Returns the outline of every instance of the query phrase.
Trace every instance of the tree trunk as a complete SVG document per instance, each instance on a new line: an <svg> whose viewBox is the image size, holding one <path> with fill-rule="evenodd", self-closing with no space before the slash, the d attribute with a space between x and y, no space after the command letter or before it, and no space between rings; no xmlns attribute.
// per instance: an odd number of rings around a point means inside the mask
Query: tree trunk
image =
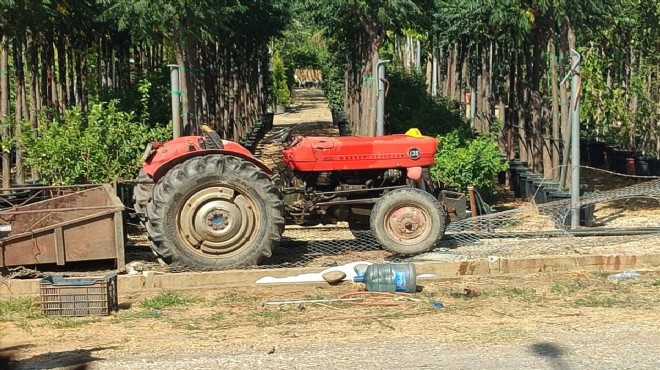
<svg viewBox="0 0 660 370"><path fill-rule="evenodd" d="M517 53L510 53L509 61L508 82L509 91L508 92L508 108L505 117L505 123L507 139L507 159L514 159L515 151L513 147L514 144L512 139L508 139L514 137L514 127L516 122L518 105L517 98L518 94L516 88L518 86L516 73L517 67Z"/></svg>
<svg viewBox="0 0 660 370"><path fill-rule="evenodd" d="M53 67L55 63L55 59L53 45L53 38L52 33L46 32L48 33L43 34L43 40L42 69L42 106L51 109L55 108L54 87L54 72Z"/></svg>
<svg viewBox="0 0 660 370"><path fill-rule="evenodd" d="M69 45L66 52L67 56L67 88L69 89L68 96L69 97L68 106L73 106L78 104L77 101L78 97L75 88L76 87L75 80L75 62L71 46ZM66 43L69 44L69 42ZM114 65L114 59L113 62Z"/></svg>
<svg viewBox="0 0 660 370"><path fill-rule="evenodd" d="M59 110L62 114L66 108L68 104L68 93L66 81L66 55L65 40L65 36L60 35L57 40L56 46L57 50L58 75L59 79Z"/></svg>
<svg viewBox="0 0 660 370"><path fill-rule="evenodd" d="M531 145L534 171L538 173L545 173L544 152L545 131L542 122L543 97L540 87L540 78L543 74L545 64L543 58L543 53L545 50L544 44L545 40L544 36L544 32L539 24L534 33L531 66L531 85L530 92L532 117L531 122Z"/></svg>
<svg viewBox="0 0 660 370"><path fill-rule="evenodd" d="M9 119L9 103L10 93L9 88L8 67L9 45L7 36L3 35L0 39L0 124L2 136L2 141L6 143L11 139L11 135ZM10 150L9 145L2 145L2 188L9 188L11 185L11 173Z"/></svg>
<svg viewBox="0 0 660 370"><path fill-rule="evenodd" d="M78 98L77 104L80 106L83 111L87 111L87 96L85 89L84 90L85 84L86 73L85 62L85 57L84 52L80 51L75 54L75 78L76 90Z"/></svg>
<svg viewBox="0 0 660 370"><path fill-rule="evenodd" d="M638 124L637 119L638 102L639 98L638 96L638 92L631 88L633 84L633 79L636 75L635 67L636 63L634 46L630 45L630 62L628 66L629 71L628 73L630 84L628 88L629 102L630 119L629 126L629 147L633 150L638 150L636 140ZM631 89L633 91L631 94Z"/></svg>
<svg viewBox="0 0 660 370"><path fill-rule="evenodd" d="M186 135L192 132L193 125L197 125L194 115L196 111L196 82L195 74L198 70L198 66L196 54L197 52L197 42L192 35L184 36L181 34L186 30L180 29L174 30L174 45L177 63L180 67L180 85L182 108L183 115L182 120L182 134Z"/></svg>
<svg viewBox="0 0 660 370"><path fill-rule="evenodd" d="M516 90L517 94L516 99L517 103L516 106L517 112L518 140L518 147L520 160L529 162L529 150L527 142L526 125L526 119L527 101L524 83L525 80L523 75L524 71L524 52L520 51L518 55L518 61L516 64L517 71L516 72Z"/></svg>
<svg viewBox="0 0 660 370"><path fill-rule="evenodd" d="M559 87L557 55L555 47L555 39L552 33L549 38L549 46L551 81L551 94L552 108L551 112L552 120L552 149L551 153L552 173L552 178L554 181L558 181L560 176L560 138L560 126L559 97Z"/></svg>
<svg viewBox="0 0 660 370"><path fill-rule="evenodd" d="M23 58L23 45L21 40L15 40L13 44L13 59L15 66L15 100L14 104L15 108L15 124L14 137L18 143L16 147L16 183L20 185L25 183L25 178L23 162L22 126L26 111L25 93L26 94L24 69Z"/></svg>
<svg viewBox="0 0 660 370"><path fill-rule="evenodd" d="M30 75L29 92L30 97L29 108L30 106L29 118L31 125L31 136L36 138L38 126L38 103L39 99L38 80L38 54L36 42L32 31L28 29L27 36L28 66ZM33 181L38 178L39 174L36 168L32 167L31 170L31 177Z"/></svg>
<svg viewBox="0 0 660 370"><path fill-rule="evenodd" d="M354 135L361 136L375 136L376 132L377 87L378 85L376 73L376 68L379 57L378 51L383 39L382 34L377 30L368 30L363 27L356 35L357 45L353 60L359 60L358 64L352 64L348 66L346 76L345 107L349 117L349 123Z"/></svg>
<svg viewBox="0 0 660 370"><path fill-rule="evenodd" d="M454 96L453 92L454 88L456 70L455 57L455 51L456 47L454 43L454 45L450 46L448 50L447 60L446 85L444 88L444 92L445 96L454 101Z"/></svg>

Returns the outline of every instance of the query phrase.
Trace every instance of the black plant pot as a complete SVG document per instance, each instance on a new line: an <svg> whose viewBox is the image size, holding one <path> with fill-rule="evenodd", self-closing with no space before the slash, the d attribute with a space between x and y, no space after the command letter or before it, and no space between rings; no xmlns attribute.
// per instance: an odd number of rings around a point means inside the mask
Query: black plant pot
<svg viewBox="0 0 660 370"><path fill-rule="evenodd" d="M588 156L588 164L593 167L600 167L604 165L604 155L605 143L597 141L592 141L587 144L588 152L587 150Z"/></svg>
<svg viewBox="0 0 660 370"><path fill-rule="evenodd" d="M650 176L651 174L651 161L652 159L645 156L639 155L635 157L635 174L638 176Z"/></svg>
<svg viewBox="0 0 660 370"><path fill-rule="evenodd" d="M547 179L543 179L540 181L536 182L535 181L533 185L534 189L534 201L538 204L540 204L548 202L549 193L559 191L559 183Z"/></svg>
<svg viewBox="0 0 660 370"><path fill-rule="evenodd" d="M580 209L580 220L579 222L580 226L584 226L589 227L593 226L593 224L595 207L594 203L589 205L583 206ZM559 191L551 192L549 195L549 201L570 200L571 196L569 191ZM566 217L565 215L563 225L558 225L558 227L570 227L571 221L571 213L567 212ZM580 190L580 195L582 196L586 194L587 187L582 187Z"/></svg>
<svg viewBox="0 0 660 370"><path fill-rule="evenodd" d="M653 159L649 162L651 162L651 175L654 176L660 176L660 159Z"/></svg>
<svg viewBox="0 0 660 370"><path fill-rule="evenodd" d="M593 203L589 205L583 206L580 208L579 217L580 217L579 224L580 226L591 227L593 226L595 206ZM571 223L571 215L569 211L564 219L564 226L570 227Z"/></svg>
<svg viewBox="0 0 660 370"><path fill-rule="evenodd" d="M610 169L611 171L622 174L626 174L629 170L627 168L628 164L627 158L631 156L631 152L622 150L614 149L612 152L612 157Z"/></svg>
<svg viewBox="0 0 660 370"><path fill-rule="evenodd" d="M614 149L613 147L607 144L605 144L603 150L603 158L606 169L611 169L612 153Z"/></svg>
<svg viewBox="0 0 660 370"><path fill-rule="evenodd" d="M340 136L352 136L352 132L348 121L343 119L339 121L338 120L337 124Z"/></svg>
<svg viewBox="0 0 660 370"><path fill-rule="evenodd" d="M587 164L588 162L588 147L591 141L592 140L586 139L580 139L580 145L579 143L580 153L580 160L581 164Z"/></svg>
<svg viewBox="0 0 660 370"><path fill-rule="evenodd" d="M274 113L265 113L262 118L262 122L264 127L264 131L267 132L271 130L272 130L273 126L274 117Z"/></svg>
<svg viewBox="0 0 660 370"><path fill-rule="evenodd" d="M519 186L520 174L530 170L527 166L527 162L522 161L515 159L509 162L510 180L509 186L510 190L514 191L515 196L518 198L520 197L520 190Z"/></svg>
<svg viewBox="0 0 660 370"><path fill-rule="evenodd" d="M521 174L520 183L520 194L521 192L520 198L524 200L532 199L530 198L534 196L533 182L542 180L542 175L529 172Z"/></svg>

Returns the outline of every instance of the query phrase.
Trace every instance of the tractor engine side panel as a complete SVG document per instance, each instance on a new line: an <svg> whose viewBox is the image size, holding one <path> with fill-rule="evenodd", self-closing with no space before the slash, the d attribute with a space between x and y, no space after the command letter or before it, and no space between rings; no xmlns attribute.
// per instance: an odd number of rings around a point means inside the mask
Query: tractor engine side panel
<svg viewBox="0 0 660 370"><path fill-rule="evenodd" d="M389 135L377 137L307 137L297 136L286 146L283 152L285 163L290 169L305 172L345 171L421 167L428 167L434 164L438 142L436 138L428 137L417 138L406 135Z"/></svg>

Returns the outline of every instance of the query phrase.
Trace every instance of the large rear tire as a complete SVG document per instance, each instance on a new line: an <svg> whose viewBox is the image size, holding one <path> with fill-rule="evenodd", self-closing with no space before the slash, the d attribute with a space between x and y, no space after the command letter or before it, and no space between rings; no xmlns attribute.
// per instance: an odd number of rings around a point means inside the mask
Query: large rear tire
<svg viewBox="0 0 660 370"><path fill-rule="evenodd" d="M403 188L394 190L385 194L374 206L370 218L370 227L378 243L390 252L401 255L412 255L426 252L432 249L444 235L445 225L445 215L442 205L428 192L414 188Z"/></svg>
<svg viewBox="0 0 660 370"><path fill-rule="evenodd" d="M284 229L283 204L279 196L279 192L265 173L252 163L235 157L220 155L206 155L190 159L174 167L158 181L154 188L153 196L147 207L147 229L156 253L175 268L199 270L217 270L243 267L258 264L262 258L271 256L273 248L277 245Z"/></svg>

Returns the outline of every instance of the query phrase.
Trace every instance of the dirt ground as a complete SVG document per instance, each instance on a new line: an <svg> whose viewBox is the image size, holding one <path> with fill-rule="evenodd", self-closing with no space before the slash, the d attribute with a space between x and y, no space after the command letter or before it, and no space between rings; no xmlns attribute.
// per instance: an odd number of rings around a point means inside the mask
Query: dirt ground
<svg viewBox="0 0 660 370"><path fill-rule="evenodd" d="M640 280L617 283L608 280L609 271L493 277L469 277L441 280L417 280L422 291L411 295L365 296L362 302L334 302L276 305L264 305L268 300L337 299L362 290L360 284L346 283L336 286L292 285L180 292L170 291L129 296L120 294L120 310L107 317L69 318L41 316L38 301L27 299L0 300L0 353L13 356L11 367L19 369L67 368L85 363L92 369L161 369L348 368L447 368L456 369L497 368L579 369L608 368L660 369L660 271L640 271ZM660 243L659 236L581 239L579 248L541 239L509 246L483 244L469 249L451 249L452 254L479 258L495 252L520 256L543 250L547 254L582 254L656 251ZM295 90L291 112L276 116L272 135L292 127L295 134L336 135L325 102L315 90ZM624 225L660 226L660 208L657 200L633 201L599 206L595 218ZM318 257L318 266L359 258L380 261L386 256L381 249ZM149 266L157 268L142 235L132 235L128 261L146 259ZM634 184L637 180L609 178L587 172L594 190ZM276 164L280 145L275 142L259 146L259 153L270 166ZM314 234L331 242L353 238L349 231L320 229ZM309 231L292 228L284 234L291 239L310 237ZM498 203L506 207L522 205L511 198Z"/></svg>
<svg viewBox="0 0 660 370"><path fill-rule="evenodd" d="M225 290L170 292L148 295L121 296L120 311L107 317L85 318L46 318L39 315L39 305L15 301L13 310L7 302L0 306L0 348L15 354L15 368L26 369L57 368L88 362L91 369L232 368L308 368L314 366L333 368L362 363L368 368L406 368L409 363L431 368L469 368L473 366L525 368L554 368L544 365L543 355L549 360L585 365L574 368L586 368L603 360L593 355L605 353L614 362L601 368L623 365L627 368L654 368L660 362L660 271L642 272L640 281L610 282L606 273L537 274L515 277L488 278L470 277L440 281L418 280L422 292L411 295L366 296L359 302L264 305L266 301L340 298L360 290L359 284L347 283L337 286L290 285ZM536 360L540 366L531 366L527 357L535 358L534 351L540 351ZM444 356L460 362L446 363ZM510 359L498 357L510 351ZM460 363L461 357L475 363ZM497 361L479 355L496 356ZM457 358L456 351L464 354Z"/></svg>

